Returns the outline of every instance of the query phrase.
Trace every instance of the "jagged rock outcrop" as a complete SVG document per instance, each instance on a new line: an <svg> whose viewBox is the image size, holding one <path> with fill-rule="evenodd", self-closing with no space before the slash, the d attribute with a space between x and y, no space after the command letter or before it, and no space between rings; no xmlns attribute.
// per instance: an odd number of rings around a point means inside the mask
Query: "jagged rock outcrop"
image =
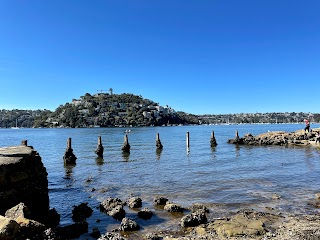
<svg viewBox="0 0 320 240"><path fill-rule="evenodd" d="M7 210L21 203L24 203L30 211L30 215L27 216L42 223L46 222L49 209L49 205L48 184L46 168L44 166L38 153L31 147L25 146L20 146L0 148L0 215L4 215Z"/></svg>
<svg viewBox="0 0 320 240"><path fill-rule="evenodd" d="M228 143L234 144L257 145L268 145L291 146L297 146L316 145L316 140L320 131L320 129L313 129L313 132L305 132L304 130L300 130L293 132L287 132L281 131L269 132L261 134L254 136L249 133L245 134L244 137L240 138L237 133L235 139L228 139Z"/></svg>

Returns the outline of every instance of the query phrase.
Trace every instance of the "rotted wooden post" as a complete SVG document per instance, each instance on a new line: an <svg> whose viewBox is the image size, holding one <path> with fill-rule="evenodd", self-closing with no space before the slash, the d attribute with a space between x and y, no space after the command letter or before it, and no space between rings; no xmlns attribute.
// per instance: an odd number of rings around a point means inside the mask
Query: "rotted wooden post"
<svg viewBox="0 0 320 240"><path fill-rule="evenodd" d="M213 147L217 146L217 143L214 135L214 131L212 131L210 142L211 147Z"/></svg>
<svg viewBox="0 0 320 240"><path fill-rule="evenodd" d="M156 138L156 149L163 149L163 146L160 140L159 133L157 133Z"/></svg>
<svg viewBox="0 0 320 240"><path fill-rule="evenodd" d="M98 144L96 149L95 152L99 157L103 157L104 148L102 144L102 140L100 135L98 138Z"/></svg>
<svg viewBox="0 0 320 240"><path fill-rule="evenodd" d="M64 156L64 160L66 164L75 164L77 158L76 157L73 152L71 141L71 138L68 138L67 142L67 146Z"/></svg>
<svg viewBox="0 0 320 240"><path fill-rule="evenodd" d="M236 138L235 136L236 141L239 141L240 138L239 137L238 130L236 130Z"/></svg>
<svg viewBox="0 0 320 240"><path fill-rule="evenodd" d="M187 149L191 148L190 147L190 136L189 131L187 131L186 136L186 141Z"/></svg>
<svg viewBox="0 0 320 240"><path fill-rule="evenodd" d="M128 141L128 135L125 135L124 138L124 142L122 147L122 151L128 153L130 152L130 145Z"/></svg>

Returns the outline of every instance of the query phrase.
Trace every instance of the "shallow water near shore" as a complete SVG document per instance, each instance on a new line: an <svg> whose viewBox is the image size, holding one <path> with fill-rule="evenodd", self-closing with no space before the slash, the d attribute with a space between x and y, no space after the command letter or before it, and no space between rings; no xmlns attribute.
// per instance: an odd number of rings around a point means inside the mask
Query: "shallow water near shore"
<svg viewBox="0 0 320 240"><path fill-rule="evenodd" d="M121 151L125 128L60 129L0 129L0 147L20 145L22 139L27 139L29 145L34 147L39 153L48 172L50 203L61 215L61 226L72 223L71 215L72 207L86 201L95 211L89 219L89 233L95 225L102 233L119 227L119 222L99 211L98 207L100 202L107 197L118 197L125 201L132 194L142 198L144 207L148 207L157 214L149 221L138 219L134 210L128 210L127 216L135 219L142 227L141 233L153 230L178 230L178 221L182 215L173 215L153 206L152 201L155 196L166 196L171 201L187 207L195 203L204 203L209 205L212 217L219 217L244 208L252 208L264 211L266 206L290 214L316 213L318 210L307 204L315 200L315 193L320 192L320 150L313 147L251 146L238 146L226 143L228 139L234 138L236 128L239 132L240 137L249 132L254 135L270 131L284 131L289 132L305 128L303 124L266 124L262 125L225 125L203 126L151 127L132 128L128 134L131 151L130 155L123 155ZM76 165L65 167L63 157L66 146L66 140L72 137L72 148L78 159ZM105 151L103 159L97 158L94 152L96 148L98 136L101 136ZM161 153L156 153L155 140L158 131L164 148ZM210 148L210 135L213 130L219 146ZM186 147L186 131L190 131L190 152ZM320 128L319 124L312 124L312 128ZM88 233L79 239L90 238ZM282 196L278 200L273 196ZM98 224L97 219L101 220Z"/></svg>

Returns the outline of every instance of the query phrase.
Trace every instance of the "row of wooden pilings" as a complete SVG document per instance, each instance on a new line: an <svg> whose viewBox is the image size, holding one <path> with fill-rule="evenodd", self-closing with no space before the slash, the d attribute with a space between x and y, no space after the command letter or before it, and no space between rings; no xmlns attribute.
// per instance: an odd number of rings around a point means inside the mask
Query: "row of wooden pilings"
<svg viewBox="0 0 320 240"><path fill-rule="evenodd" d="M72 146L71 142L72 142L71 138L68 138L67 143L67 147L64 155L64 159L65 163L74 164L75 164L77 158L73 152ZM95 152L99 157L103 157L104 149L103 145L102 144L102 139L100 135L98 138L98 144L96 149ZM124 135L124 142L121 149L123 153L130 153L130 146L128 138L128 135ZM156 149L158 150L162 150L163 146L160 139L159 133L157 133L156 136ZM214 131L212 131L210 141L210 146L213 147L217 146L217 143L214 135ZM186 143L188 151L189 151L190 145L190 135L188 131L187 130L186 137Z"/></svg>

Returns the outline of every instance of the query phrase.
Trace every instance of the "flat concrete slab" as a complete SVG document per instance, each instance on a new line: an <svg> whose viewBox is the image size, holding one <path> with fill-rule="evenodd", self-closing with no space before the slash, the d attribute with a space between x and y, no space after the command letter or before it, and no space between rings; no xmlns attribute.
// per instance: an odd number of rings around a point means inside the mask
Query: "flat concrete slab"
<svg viewBox="0 0 320 240"><path fill-rule="evenodd" d="M19 162L22 158L26 156L31 155L34 150L30 147L26 146L11 146L13 147L8 147L0 148L0 165L4 165L13 164Z"/></svg>

